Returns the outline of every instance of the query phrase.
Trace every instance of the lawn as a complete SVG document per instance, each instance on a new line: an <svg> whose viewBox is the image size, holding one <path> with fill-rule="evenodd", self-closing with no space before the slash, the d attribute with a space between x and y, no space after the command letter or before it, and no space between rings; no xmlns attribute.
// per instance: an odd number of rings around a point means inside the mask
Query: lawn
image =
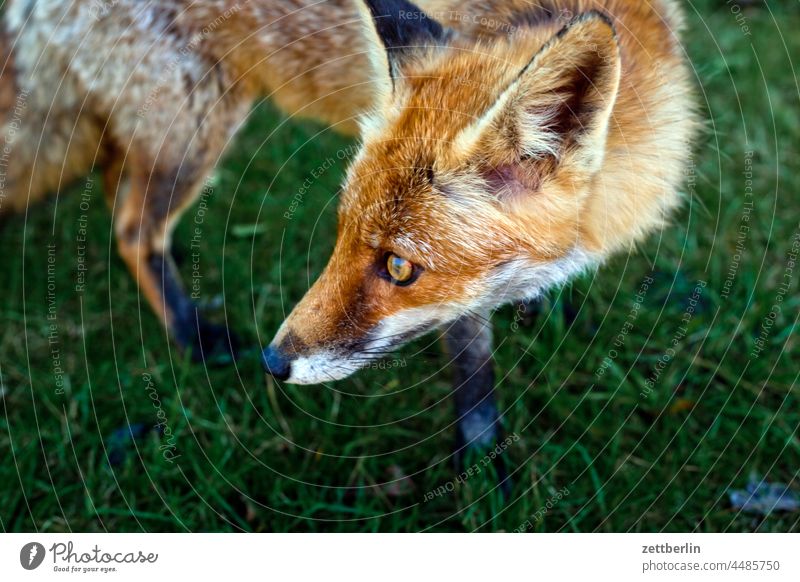
<svg viewBox="0 0 800 582"><path fill-rule="evenodd" d="M797 324L800 313L800 267L792 267L791 246L800 244L800 93L796 73L800 57L800 5L795 1L737 11L724 1L686 2L691 21L687 39L708 121L687 176L687 202L672 224L640 247L534 305L506 307L495 314L497 393L511 442L501 454L513 473L514 491L505 501L487 468L457 483L451 457L454 429L447 361L434 334L403 348L393 360L328 386L285 386L266 378L254 351L234 367L206 369L181 357L144 303L116 252L98 175L0 225L3 273L0 279L0 529L7 531L512 531L787 531L800 529L800 513L749 514L730 507L729 490L744 488L753 476L800 489L800 401ZM253 347L266 344L286 314L325 265L335 237L337 191L353 144L314 123L289 120L268 104L260 104L226 157L199 206L188 211L174 238L187 282L194 276L212 319L226 320ZM193 248L194 219L201 220L202 236Z"/></svg>

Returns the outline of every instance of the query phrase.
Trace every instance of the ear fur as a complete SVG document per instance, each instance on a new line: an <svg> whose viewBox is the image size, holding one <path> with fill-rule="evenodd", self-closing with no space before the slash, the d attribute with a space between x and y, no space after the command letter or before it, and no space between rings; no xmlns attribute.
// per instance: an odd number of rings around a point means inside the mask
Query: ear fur
<svg viewBox="0 0 800 582"><path fill-rule="evenodd" d="M391 104L396 91L398 81L402 76L402 66L422 48L445 45L449 40L453 31L444 27L407 0L356 0L360 15L367 47L367 51L372 71L371 78L375 93L374 110L361 116L359 123L362 139L380 135L382 130L387 112L391 110Z"/></svg>
<svg viewBox="0 0 800 582"><path fill-rule="evenodd" d="M460 156L480 155L493 157L498 165L540 163L540 172L554 167L569 154L587 172L595 172L602 164L608 127L619 86L621 63L616 35L610 20L600 12L588 12L577 17L546 43L503 92L489 110L460 134L454 145ZM507 167L500 174L509 175Z"/></svg>
<svg viewBox="0 0 800 582"><path fill-rule="evenodd" d="M378 41L384 55L372 62L386 64L382 71L375 70L375 74L388 74L390 79L398 78L404 60L413 54L414 50L420 47L446 45L451 32L408 0L364 0L362 12L365 21L372 29L371 38Z"/></svg>

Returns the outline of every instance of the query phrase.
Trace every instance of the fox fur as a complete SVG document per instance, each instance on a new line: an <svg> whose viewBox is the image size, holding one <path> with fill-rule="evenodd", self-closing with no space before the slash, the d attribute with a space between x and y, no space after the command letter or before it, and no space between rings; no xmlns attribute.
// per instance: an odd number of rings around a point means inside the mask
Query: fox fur
<svg viewBox="0 0 800 582"><path fill-rule="evenodd" d="M340 204L338 240L327 268L282 325L264 358L276 364L289 382L312 383L346 377L365 363L430 330L466 317L484 317L505 302L533 298L630 246L661 227L681 201L680 190L697 124L690 73L678 36L684 25L677 2L626 0L545 0L532 5L528 2L420 3L427 13L403 1L368 1L367 34L377 94L375 107L362 121L360 154L350 168ZM378 275L388 253L412 262L420 274L411 285L397 286Z"/></svg>
<svg viewBox="0 0 800 582"><path fill-rule="evenodd" d="M3 145L0 215L26 209L34 202L96 168L104 172L104 188L113 216L119 251L148 301L181 346L191 348L195 357L201 356L198 342L206 336L205 351L232 350L233 336L198 319L193 303L187 299L170 256L170 234L182 212L198 197L203 183L257 100L268 96L289 113L319 119L348 134L357 131L357 115L371 107L373 91L367 72L368 60L358 12L351 0L311 1L207 0L152 2L133 0L12 0L6 3L0 35L0 135Z"/></svg>
<svg viewBox="0 0 800 582"><path fill-rule="evenodd" d="M263 352L269 372L290 382L311 383L339 379L429 330L442 327L457 368L455 397L461 442L491 442L499 429L492 388L490 311L506 302L538 296L662 228L680 201L681 184L697 125L690 70L679 37L684 25L678 0L425 0L417 6L405 0L176 0L149 4L135 0L11 0L5 10L1 32L0 120L3 144L0 154L0 213L22 209L94 167L102 170L120 253L147 299L177 341L196 355L219 349L236 355L233 334L202 321L184 291L170 257L170 234L182 212L195 200L205 179L257 100L268 96L292 115L314 117L361 139L360 153L349 169L340 204L338 241L327 267ZM414 267L414 280L403 286L385 275L387 256L400 258Z"/></svg>

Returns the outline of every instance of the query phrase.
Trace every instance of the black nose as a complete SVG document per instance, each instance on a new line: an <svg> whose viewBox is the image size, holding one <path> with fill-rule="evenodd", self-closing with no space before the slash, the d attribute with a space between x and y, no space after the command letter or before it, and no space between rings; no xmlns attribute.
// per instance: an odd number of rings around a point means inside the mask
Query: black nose
<svg viewBox="0 0 800 582"><path fill-rule="evenodd" d="M291 362L279 349L273 346L269 346L262 351L262 360L265 370L274 377L279 380L285 380L289 378L291 371Z"/></svg>

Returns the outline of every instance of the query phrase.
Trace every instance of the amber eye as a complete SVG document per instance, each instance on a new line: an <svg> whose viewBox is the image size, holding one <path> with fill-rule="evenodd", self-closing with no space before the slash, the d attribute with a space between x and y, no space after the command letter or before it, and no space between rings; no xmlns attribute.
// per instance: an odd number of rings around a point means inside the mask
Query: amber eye
<svg viewBox="0 0 800 582"><path fill-rule="evenodd" d="M386 257L386 270L393 283L400 284L407 284L411 282L415 270L413 263L390 252Z"/></svg>

